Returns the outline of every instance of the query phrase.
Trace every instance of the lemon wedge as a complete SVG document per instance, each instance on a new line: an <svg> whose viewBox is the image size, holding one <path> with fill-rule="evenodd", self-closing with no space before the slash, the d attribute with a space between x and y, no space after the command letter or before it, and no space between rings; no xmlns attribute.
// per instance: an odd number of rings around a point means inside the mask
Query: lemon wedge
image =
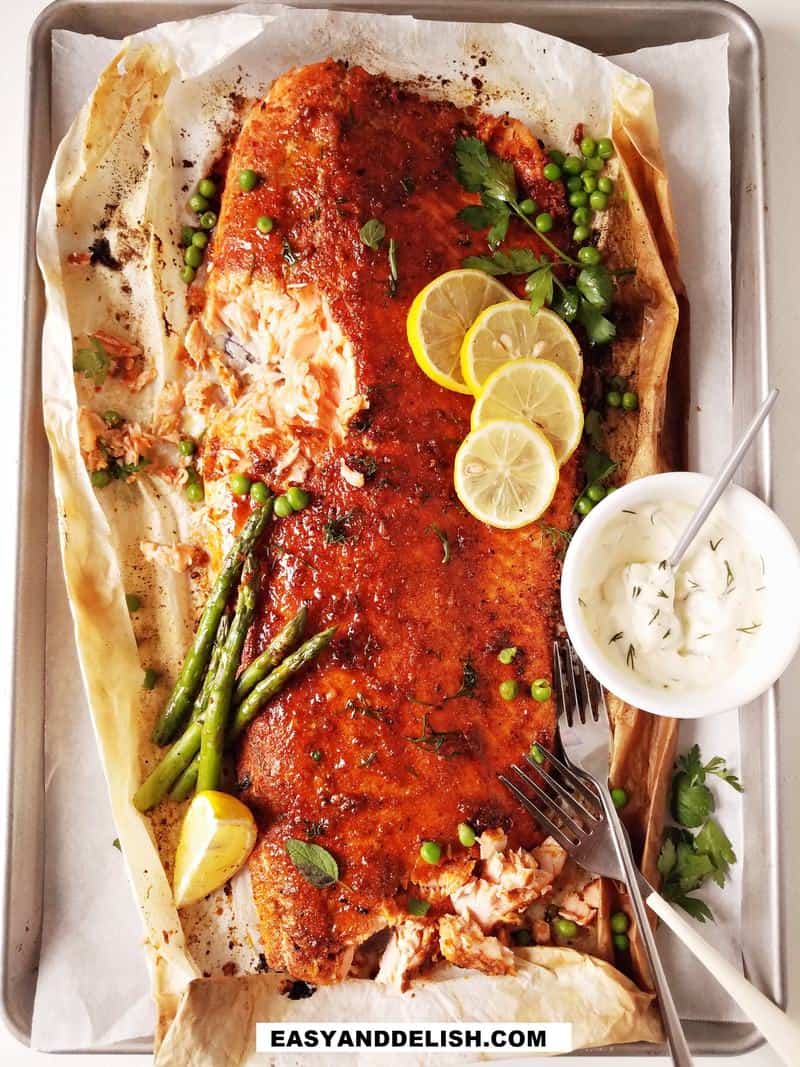
<svg viewBox="0 0 800 1067"><path fill-rule="evenodd" d="M514 299L491 305L477 317L465 334L461 348L460 363L463 378L474 394L478 394L490 375L509 360L523 358L542 358L558 365L568 374L577 388L580 384L583 371L583 360L579 344L569 326L555 313L544 307L532 315L526 302Z"/></svg>
<svg viewBox="0 0 800 1067"><path fill-rule="evenodd" d="M176 907L181 908L197 902L230 880L246 861L256 842L257 832L255 821L251 811L235 797L218 791L208 790L196 794L186 812L181 828L175 860L173 891Z"/></svg>
<svg viewBox="0 0 800 1067"><path fill-rule="evenodd" d="M460 351L466 332L477 316L489 306L500 301L507 301L512 295L508 289L493 277L479 270L461 269L444 273L430 283L417 294L407 315L407 336L416 361L425 374L444 388L464 394L473 392L461 376Z"/></svg>
<svg viewBox="0 0 800 1067"><path fill-rule="evenodd" d="M559 482L559 467L553 448L544 433L536 426L523 420L503 418L487 422L468 434L456 453L454 469L454 486L459 499L470 514L490 526L506 529L515 529L534 521L548 508Z"/></svg>
<svg viewBox="0 0 800 1067"><path fill-rule="evenodd" d="M531 358L508 361L489 376L473 406L471 424L473 430L492 420L501 419L521 419L540 427L552 446L558 464L562 465L574 452L581 440L584 418L580 395L568 374L556 364L544 359Z"/></svg>

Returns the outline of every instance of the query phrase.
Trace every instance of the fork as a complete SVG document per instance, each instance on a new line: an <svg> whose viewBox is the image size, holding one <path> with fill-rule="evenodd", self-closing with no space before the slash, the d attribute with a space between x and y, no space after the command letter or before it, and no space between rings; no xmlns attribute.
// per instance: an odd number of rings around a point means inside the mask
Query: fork
<svg viewBox="0 0 800 1067"><path fill-rule="evenodd" d="M541 745L537 746L550 766L550 774L529 753L523 758L550 790L543 789L519 764L512 764L515 781L502 774L498 776L529 812L586 870L627 883L638 926L642 934L669 1038L669 1011L673 1013L682 1047L680 1059L670 1041L675 1063L692 1063L657 953L651 955L647 943L653 944L651 929L641 903L640 888L646 895L646 903L720 983L757 1026L765 1038L787 1064L795 1063L800 1041L800 1027L758 989L710 944L650 885L633 862L625 829L618 816L607 786L610 732L604 694L601 686L579 665L583 700L579 699L574 664L576 657L568 641L563 648L555 643L554 662L560 711L559 730L563 760ZM598 695L593 701L589 682Z"/></svg>
<svg viewBox="0 0 800 1067"><path fill-rule="evenodd" d="M529 754L524 757L553 792L548 793L517 763L511 768L519 781L536 796L538 804L517 784L504 774L499 778L539 823L547 828L558 843L591 873L625 881L655 987L673 1062L679 1067L692 1067L692 1059L646 913L628 840L618 816L607 785L611 735L604 694L598 685L599 701L591 700L588 678L581 664L584 699L579 698L571 647L567 641L564 650L557 641L554 647L554 663L560 714L559 729L564 759L560 759L539 745L539 749L560 777L560 782Z"/></svg>

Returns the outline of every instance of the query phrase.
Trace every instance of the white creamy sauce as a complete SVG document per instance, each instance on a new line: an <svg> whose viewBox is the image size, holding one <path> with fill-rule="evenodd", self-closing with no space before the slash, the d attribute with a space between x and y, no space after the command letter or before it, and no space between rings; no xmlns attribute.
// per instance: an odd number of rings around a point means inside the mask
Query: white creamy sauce
<svg viewBox="0 0 800 1067"><path fill-rule="evenodd" d="M722 517L713 513L674 572L665 562L693 512L690 506L674 501L636 506L612 519L599 536L580 591L579 608L601 651L647 684L667 688L706 688L731 675L743 658L757 654L762 632L767 578L764 562L757 549Z"/></svg>

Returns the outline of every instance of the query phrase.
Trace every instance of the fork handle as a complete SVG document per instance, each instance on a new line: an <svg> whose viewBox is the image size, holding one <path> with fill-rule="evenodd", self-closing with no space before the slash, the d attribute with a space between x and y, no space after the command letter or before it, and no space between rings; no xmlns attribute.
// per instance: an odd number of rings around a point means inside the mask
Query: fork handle
<svg viewBox="0 0 800 1067"><path fill-rule="evenodd" d="M678 1067L692 1067L692 1058L659 954L648 918L638 879L639 872L633 859L627 835L614 805L607 785L603 781L598 790L607 820L612 831L616 852L624 873L630 899L636 920L638 930L643 941L656 991L668 1043L674 1064Z"/></svg>
<svg viewBox="0 0 800 1067"><path fill-rule="evenodd" d="M797 1063L800 1046L800 1025L793 1021L776 1005L747 980L744 975L703 938L697 932L659 893L651 889L646 899L646 904L673 932L717 980L755 1024L770 1045L786 1064Z"/></svg>

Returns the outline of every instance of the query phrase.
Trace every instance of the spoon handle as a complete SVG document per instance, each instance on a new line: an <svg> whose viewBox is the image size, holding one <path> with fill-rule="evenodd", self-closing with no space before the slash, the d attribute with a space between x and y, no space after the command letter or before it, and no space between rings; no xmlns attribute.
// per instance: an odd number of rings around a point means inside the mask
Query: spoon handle
<svg viewBox="0 0 800 1067"><path fill-rule="evenodd" d="M757 411L743 436L728 457L711 484L697 510L692 517L669 558L668 563L671 568L676 568L690 545L728 485L766 418L777 400L779 393L778 388L773 388Z"/></svg>

